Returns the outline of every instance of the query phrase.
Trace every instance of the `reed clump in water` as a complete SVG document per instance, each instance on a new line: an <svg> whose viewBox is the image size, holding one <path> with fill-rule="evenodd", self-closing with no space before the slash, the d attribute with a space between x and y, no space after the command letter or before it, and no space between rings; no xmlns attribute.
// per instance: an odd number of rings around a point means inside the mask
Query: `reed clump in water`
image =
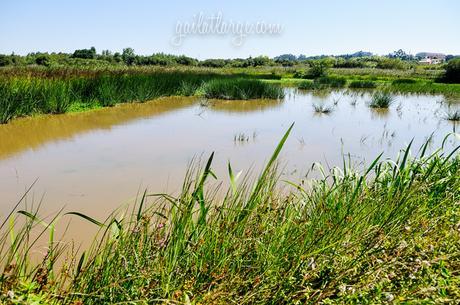
<svg viewBox="0 0 460 305"><path fill-rule="evenodd" d="M230 186L223 199L216 199L215 190L208 190L207 181L215 176L212 170L212 154L202 171L188 171L181 193L177 196L144 193L129 217L116 213L103 224L85 215L73 213L101 227L101 235L95 239L94 245L65 266L61 272L53 272L53 264L63 252L62 244L53 241L54 221L42 222L36 213L13 213L1 222L0 248L3 254L0 263L0 281L1 301L15 301L20 298L39 299L44 303L74 304L78 303L89 304L136 302L143 304L159 302L182 303L319 303L377 303L392 299L455 302L458 297L458 264L459 236L456 227L460 218L460 159L452 153L439 150L427 155L428 142L422 147L417 157L410 156L411 144L393 161L376 158L362 173L347 166L333 169L328 173L318 165L314 165L324 175L309 186L289 182L292 191L282 191L276 161L290 129L276 149L264 170L256 180L239 179L228 165ZM43 234L50 232L49 249L40 265L27 264L33 240L29 232L37 227L43 227ZM16 217L26 217L26 226L13 230Z"/></svg>
<svg viewBox="0 0 460 305"><path fill-rule="evenodd" d="M283 91L280 87L257 80L241 79L231 75L180 71L171 71L137 72L128 70L128 72L110 71L104 73L95 71L81 76L74 73L52 76L4 76L0 77L0 123L6 123L16 117L45 113L63 113L75 108L87 109L97 107L113 106L118 103L133 102L141 102L164 96L192 96L200 93L203 87L206 95L215 98L241 99L262 98L279 98L283 97Z"/></svg>
<svg viewBox="0 0 460 305"><path fill-rule="evenodd" d="M210 98L234 100L263 99L279 99L284 97L284 92L281 87L254 79L244 79L241 78L237 79L214 79L204 84L202 90L205 97Z"/></svg>
<svg viewBox="0 0 460 305"><path fill-rule="evenodd" d="M374 108L384 109L385 108L389 108L391 104L393 104L395 100L392 94L386 91L378 91L373 94L370 102L369 103L369 107Z"/></svg>

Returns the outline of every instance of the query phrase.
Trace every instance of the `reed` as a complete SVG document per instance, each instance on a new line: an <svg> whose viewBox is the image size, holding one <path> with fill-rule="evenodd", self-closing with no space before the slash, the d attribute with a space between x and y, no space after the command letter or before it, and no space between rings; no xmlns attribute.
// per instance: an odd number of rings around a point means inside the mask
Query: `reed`
<svg viewBox="0 0 460 305"><path fill-rule="evenodd" d="M389 108L389 107L394 101L395 100L393 96L389 92L383 91L378 91L373 94L370 102L369 103L369 107L374 108Z"/></svg>
<svg viewBox="0 0 460 305"><path fill-rule="evenodd" d="M181 193L176 196L144 192L131 213L113 213L105 223L76 212L68 214L83 218L101 230L93 245L77 257L73 256L59 272L53 267L58 257L64 254L62 244L54 241L54 226L60 215L47 222L41 220L37 212L17 211L20 200L14 210L0 222L0 271L0 301L13 303L28 299L47 304L156 303L271 303L377 303L396 298L416 302L454 301L458 296L458 251L459 239L456 227L460 218L460 158L452 151L436 150L428 154L428 142L412 157L410 143L394 161L384 160L379 156L363 170L353 169L346 161L343 168L332 168L329 172L319 164L314 165L322 177L309 183L281 182L276 160L291 130L292 125L279 144L258 178L239 177L228 164L229 189L221 196L216 196L217 189L209 189L208 180L216 178L212 169L213 153L203 167L188 169ZM37 229L43 234L49 234L49 250L39 265L28 264L31 247L35 240L31 232ZM26 223L17 229L20 216Z"/></svg>
<svg viewBox="0 0 460 305"><path fill-rule="evenodd" d="M273 84L254 79L243 79L239 78L237 79L214 79L204 84L202 89L203 93L206 98L227 99L237 100L260 99L279 99L285 96L282 88Z"/></svg>
<svg viewBox="0 0 460 305"><path fill-rule="evenodd" d="M283 97L283 90L277 86L254 79L240 79L241 76L194 72L170 71L156 71L147 73L129 70L125 73L117 70L111 72L90 72L86 75L80 76L70 72L66 74L56 74L29 77L25 76L0 77L0 123L6 123L13 118L35 114L48 113L64 113L76 105L84 109L102 106L113 106L118 103L135 102L142 102L164 96L190 96L199 94L204 87L206 97L231 99L278 98Z"/></svg>
<svg viewBox="0 0 460 305"><path fill-rule="evenodd" d="M373 81L359 80L354 81L350 82L349 87L350 88L360 89L363 88L376 88L377 86L377 84Z"/></svg>

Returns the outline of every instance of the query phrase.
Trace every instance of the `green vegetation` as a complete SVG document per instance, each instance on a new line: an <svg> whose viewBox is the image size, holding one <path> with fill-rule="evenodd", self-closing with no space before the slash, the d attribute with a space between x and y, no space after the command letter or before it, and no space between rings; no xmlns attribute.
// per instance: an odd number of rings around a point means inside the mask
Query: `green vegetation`
<svg viewBox="0 0 460 305"><path fill-rule="evenodd" d="M278 98L282 96L278 88L267 86L251 80L258 79L266 83L297 86L301 89L319 90L344 87L348 84L349 88L376 88L394 92L411 93L442 94L448 96L460 97L460 84L455 84L458 80L460 59L449 56L447 64L431 65L422 65L417 62L419 58L399 50L385 56L376 56L367 52L360 52L336 56L322 56L310 57L287 54L271 59L265 56L250 57L245 59L215 59L199 60L182 55L181 56L159 53L145 56L136 54L131 47L115 53L105 50L99 53L93 48L76 50L72 53L31 53L25 56L12 55L0 55L0 123L4 123L16 117L45 113L61 113L71 111L80 111L127 102L143 101L161 96L176 95L193 95L202 94L210 97L223 98ZM235 89L235 84L244 88ZM213 83L206 85L213 78Z"/></svg>
<svg viewBox="0 0 460 305"><path fill-rule="evenodd" d="M417 83L417 80L413 79L403 78L400 78L396 79L392 81L392 85L407 84L413 84Z"/></svg>
<svg viewBox="0 0 460 305"><path fill-rule="evenodd" d="M460 121L460 110L449 110L447 113L447 120L454 121Z"/></svg>
<svg viewBox="0 0 460 305"><path fill-rule="evenodd" d="M450 60L446 67L446 71L443 79L447 82L452 83L460 83L460 58Z"/></svg>
<svg viewBox="0 0 460 305"><path fill-rule="evenodd" d="M328 76L324 77L316 78L312 81L304 81L300 83L298 87L299 89L310 90L318 90L330 88L343 88L346 84L347 80L343 77L335 77L331 76L327 77Z"/></svg>
<svg viewBox="0 0 460 305"><path fill-rule="evenodd" d="M312 105L314 110L316 113L327 114L331 113L333 111L333 107L331 106L326 105L324 104L316 103Z"/></svg>
<svg viewBox="0 0 460 305"><path fill-rule="evenodd" d="M349 88L376 88L377 86L377 84L375 82L371 81L360 80L356 80L351 82L350 81Z"/></svg>
<svg viewBox="0 0 460 305"><path fill-rule="evenodd" d="M214 79L205 83L202 88L205 98L226 99L244 100L251 99L278 99L284 97L284 93L281 87L257 80L247 79Z"/></svg>
<svg viewBox="0 0 460 305"><path fill-rule="evenodd" d="M377 91L372 95L372 99L369 103L369 107L374 108L389 108L390 105L394 102L394 98L389 92L385 91Z"/></svg>
<svg viewBox="0 0 460 305"><path fill-rule="evenodd" d="M20 201L13 212L0 222L0 272L0 302L10 304L84 304L119 303L252 304L321 303L325 304L429 303L455 304L460 297L459 261L460 243L458 228L460 217L460 157L441 149L427 155L428 141L421 149L418 157L411 157L411 143L394 161L383 161L379 155L362 173L346 165L341 169L333 168L328 175L325 169L315 165L324 176L308 186L288 182L293 187L288 193L279 178L276 160L289 133L290 128L259 177L253 181L247 178L240 181L228 165L230 187L223 197L215 196L216 189L209 190L207 181L215 176L212 170L212 154L202 171L188 171L181 194L177 196L145 193L128 216L125 210L114 214L104 223L78 213L69 213L76 217L81 217L102 229L92 247L78 256L69 255L59 270L55 261L66 253L63 244L54 240L54 228L59 215L45 223L35 212L16 211ZM32 265L29 260L37 235L49 234L49 248L41 263Z"/></svg>
<svg viewBox="0 0 460 305"><path fill-rule="evenodd" d="M200 88L204 88L206 96L217 98L223 97L232 99L271 98L282 98L282 91L278 86L262 82L256 79L241 80L239 75L229 75L219 74L203 71L176 71L160 70L156 71L116 70L112 71L58 70L27 70L22 72L16 71L19 75L6 75L0 78L0 123L5 123L16 117L40 113L63 113L71 109L86 109L98 107L113 106L118 103L131 102L142 102L162 96L182 95L187 96L198 94Z"/></svg>

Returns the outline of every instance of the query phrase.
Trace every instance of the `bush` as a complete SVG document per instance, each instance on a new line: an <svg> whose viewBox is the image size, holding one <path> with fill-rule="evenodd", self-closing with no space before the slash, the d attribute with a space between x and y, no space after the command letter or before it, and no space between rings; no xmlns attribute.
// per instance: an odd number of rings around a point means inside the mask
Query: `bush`
<svg viewBox="0 0 460 305"><path fill-rule="evenodd" d="M8 65L12 64L12 61L10 56L6 55L0 54L0 67L4 66L8 66Z"/></svg>
<svg viewBox="0 0 460 305"><path fill-rule="evenodd" d="M376 88L376 83L372 81L363 81L357 80L359 81L352 81L349 85L350 88Z"/></svg>
<svg viewBox="0 0 460 305"><path fill-rule="evenodd" d="M393 85L402 84L413 84L417 82L416 80L412 79L400 78L402 79L397 79L392 82Z"/></svg>
<svg viewBox="0 0 460 305"><path fill-rule="evenodd" d="M400 60L400 59L380 58L376 66L376 68L383 69L404 69L406 66L403 61Z"/></svg>
<svg viewBox="0 0 460 305"><path fill-rule="evenodd" d="M456 59L454 59L449 61L446 67L446 71L444 76L444 80L445 82L454 83L460 83L460 58Z"/></svg>

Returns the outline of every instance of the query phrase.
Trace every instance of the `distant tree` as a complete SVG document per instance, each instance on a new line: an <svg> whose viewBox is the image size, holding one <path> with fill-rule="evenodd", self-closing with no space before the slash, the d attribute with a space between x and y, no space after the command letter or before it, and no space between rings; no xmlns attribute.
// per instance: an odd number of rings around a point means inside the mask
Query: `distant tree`
<svg viewBox="0 0 460 305"><path fill-rule="evenodd" d="M123 49L122 55L121 55L123 62L127 65L133 65L136 59L136 56L134 52L134 49L128 47L128 48Z"/></svg>
<svg viewBox="0 0 460 305"><path fill-rule="evenodd" d="M198 61L196 59L182 55L176 58L176 62L181 65L192 66L193 66L197 65Z"/></svg>
<svg viewBox="0 0 460 305"><path fill-rule="evenodd" d="M96 57L96 49L93 47L89 48L91 49L85 49L75 50L72 56L70 56L74 58L91 59L95 59Z"/></svg>
<svg viewBox="0 0 460 305"><path fill-rule="evenodd" d="M115 52L113 56L113 60L118 63L122 62L123 59L122 58L121 54L119 52Z"/></svg>
<svg viewBox="0 0 460 305"><path fill-rule="evenodd" d="M455 58L457 59L452 59L447 63L446 67L446 71L444 77L444 81L451 83L460 83L460 58Z"/></svg>
<svg viewBox="0 0 460 305"><path fill-rule="evenodd" d="M414 60L415 58L416 57L412 55L407 53L401 49L400 49L396 51L395 51L387 56L390 58L399 59L405 61L410 60Z"/></svg>
<svg viewBox="0 0 460 305"><path fill-rule="evenodd" d="M39 54L35 59L35 63L38 65L46 66L50 66L51 64L51 60L49 55L47 54Z"/></svg>
<svg viewBox="0 0 460 305"><path fill-rule="evenodd" d="M7 55L1 54L0 55L0 67L5 66L11 65L12 63L11 57Z"/></svg>
<svg viewBox="0 0 460 305"><path fill-rule="evenodd" d="M224 67L226 64L227 63L226 60L222 59L207 59L201 62L200 61L200 65L205 67L220 68Z"/></svg>
<svg viewBox="0 0 460 305"><path fill-rule="evenodd" d="M404 63L401 59L395 58L389 58L381 57L383 58L379 58L377 62L376 68L385 69L403 69L406 67Z"/></svg>
<svg viewBox="0 0 460 305"><path fill-rule="evenodd" d="M297 57L295 55L291 54L284 54L280 55L274 58L274 60L278 62L285 61L297 61Z"/></svg>
<svg viewBox="0 0 460 305"><path fill-rule="evenodd" d="M310 67L310 69L307 75L308 78L317 78L327 76L328 70L329 66L330 68L330 64L328 61L324 60L314 60L309 63Z"/></svg>
<svg viewBox="0 0 460 305"><path fill-rule="evenodd" d="M258 56L254 58L252 58L252 66L256 67L259 66L268 66L273 64L274 62L269 57L265 56Z"/></svg>

